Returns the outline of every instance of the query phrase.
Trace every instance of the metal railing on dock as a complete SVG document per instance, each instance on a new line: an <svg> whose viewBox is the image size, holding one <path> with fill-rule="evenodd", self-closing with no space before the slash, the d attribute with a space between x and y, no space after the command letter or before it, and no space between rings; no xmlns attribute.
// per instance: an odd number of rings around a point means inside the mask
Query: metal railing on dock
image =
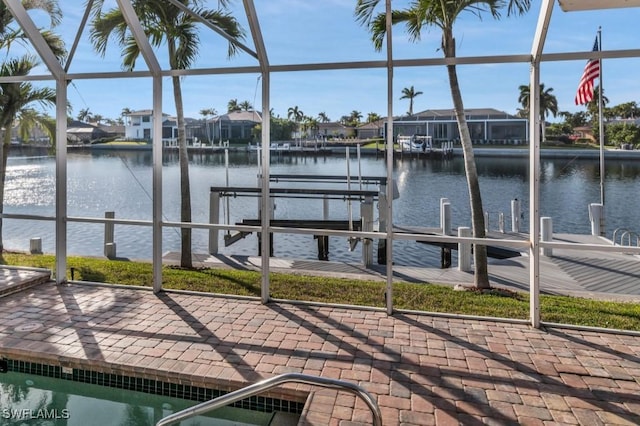
<svg viewBox="0 0 640 426"><path fill-rule="evenodd" d="M372 424L375 426L382 426L382 418L380 410L374 398L366 391L360 387L352 383L340 380L333 379L297 373L286 373L275 377L261 381L230 393L177 412L162 419L155 426L161 426L170 425L192 417L206 413L241 400L261 393L285 383L293 382L319 386L348 391L360 397L367 405L372 413L373 419Z"/></svg>
<svg viewBox="0 0 640 426"><path fill-rule="evenodd" d="M640 247L640 235L637 233L626 228L618 228L613 232L612 241L614 245L627 246L633 246L632 242L635 238L635 246Z"/></svg>

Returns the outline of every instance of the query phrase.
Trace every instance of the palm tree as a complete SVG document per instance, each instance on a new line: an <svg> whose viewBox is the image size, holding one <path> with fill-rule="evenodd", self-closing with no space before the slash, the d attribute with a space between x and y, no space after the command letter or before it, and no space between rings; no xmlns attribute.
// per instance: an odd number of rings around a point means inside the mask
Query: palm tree
<svg viewBox="0 0 640 426"><path fill-rule="evenodd" d="M598 123L599 106L600 90L598 84L594 88L594 95L591 101L587 105L587 110L590 116L590 120L592 124ZM609 102L609 100L604 93L603 89L602 101L603 105L603 110Z"/></svg>
<svg viewBox="0 0 640 426"><path fill-rule="evenodd" d="M207 120L210 117L214 117L217 113L217 111L213 108L206 108L200 110L200 114L204 117L205 123L205 133L209 142L213 145L212 136L210 136L209 127Z"/></svg>
<svg viewBox="0 0 640 426"><path fill-rule="evenodd" d="M541 132L542 140L546 140L545 133L546 124L545 126L546 117L551 113L555 118L558 114L558 103L556 97L550 92L553 92L553 88L549 88L545 90L544 84L540 84L540 110ZM518 100L523 108L522 113L525 117L528 116L530 109L530 87L527 85L521 85L519 88L520 94Z"/></svg>
<svg viewBox="0 0 640 426"><path fill-rule="evenodd" d="M402 89L402 94L404 95L400 97L401 101L403 99L409 99L409 108L408 112L409 116L413 116L413 103L415 98L424 93L421 91L415 91L414 86L409 87L411 88L406 88Z"/></svg>
<svg viewBox="0 0 640 426"><path fill-rule="evenodd" d="M150 0L133 0L132 5L152 45L159 47L165 44L168 50L169 67L173 70L187 69L192 66L198 54L199 37L197 27L198 21L191 15L169 3ZM118 7L103 12L104 0L96 0L94 7L94 14L91 30L91 40L95 48L101 55L105 55L108 42L111 37L121 47L123 54L123 67L128 70L133 70L137 59L141 53L134 36L130 32L124 16ZM191 206L190 187L183 100L180 76L171 76L173 89L177 119L181 190L181 222L191 222ZM243 32L237 20L223 9L213 10L202 8L200 0L183 0L181 3L228 34L234 40L243 39ZM192 267L191 240L191 228L181 228L181 267ZM229 43L229 56L233 55L238 48L233 43ZM221 0L223 7L228 3Z"/></svg>
<svg viewBox="0 0 640 426"><path fill-rule="evenodd" d="M614 118L629 119L634 119L640 115L640 109L635 101L627 102L612 107L612 113Z"/></svg>
<svg viewBox="0 0 640 426"><path fill-rule="evenodd" d="M4 194L7 160L11 144L11 128L18 122L20 134L24 137L36 126L42 128L52 141L54 140L56 124L54 120L33 108L34 104L42 106L54 106L56 101L56 92L50 88L36 88L29 82L20 83L0 83L0 127L5 129L0 149L0 216L4 207ZM39 64L33 56L26 55L19 58L7 60L0 66L0 76L4 77L13 76L26 76ZM0 218L0 253L3 249L2 230L2 221Z"/></svg>
<svg viewBox="0 0 640 426"><path fill-rule="evenodd" d="M374 123L380 120L381 120L381 118L378 113L373 112L371 112L367 114L367 117L366 122L369 123Z"/></svg>
<svg viewBox="0 0 640 426"><path fill-rule="evenodd" d="M227 111L229 112L233 112L240 111L241 109L238 103L237 99L232 99L228 102Z"/></svg>
<svg viewBox="0 0 640 426"><path fill-rule="evenodd" d="M584 126L588 125L588 120L586 112L582 111L577 112L573 113L566 111L561 111L557 114L563 118L566 124L572 128Z"/></svg>
<svg viewBox="0 0 640 426"><path fill-rule="evenodd" d="M407 9L391 11L392 23L405 23L411 41L419 41L423 27L437 26L442 32L441 49L445 58L456 58L456 45L453 31L454 23L463 11L479 15L483 12L488 12L497 20L500 16L500 9L507 6L508 14L527 12L530 6L531 0L510 0L506 2L502 0L411 0ZM479 183L470 134L464 111L464 106L455 63L446 64L453 103L464 156L465 169L469 193L472 221L473 235L477 238L485 238L484 216ZM357 0L356 17L360 23L367 26L372 35L372 40L376 49L381 50L386 31L386 13L374 13L381 0ZM490 288L486 246L476 245L474 251L475 272L474 277L475 286L479 288Z"/></svg>
<svg viewBox="0 0 640 426"><path fill-rule="evenodd" d="M318 115L318 120L323 123L326 123L330 122L330 119L325 112L320 112Z"/></svg>
<svg viewBox="0 0 640 426"><path fill-rule="evenodd" d="M312 136L315 138L316 134L317 136L317 131L319 128L319 122L316 118L308 116L304 116L303 119L303 126L304 130L306 130L310 131L310 136Z"/></svg>
<svg viewBox="0 0 640 426"><path fill-rule="evenodd" d="M253 109L253 107L250 102L245 100L238 105L241 111L249 111Z"/></svg>
<svg viewBox="0 0 640 426"><path fill-rule="evenodd" d="M349 118L349 122L351 126L356 127L358 126L362 118L362 113L356 110L354 110L350 113Z"/></svg>
<svg viewBox="0 0 640 426"><path fill-rule="evenodd" d="M18 28L14 27L14 17L6 6L4 2L0 2L0 48L9 50L13 42L20 41L26 41L27 38L23 31ZM57 0L22 0L22 6L27 10L39 10L45 13L50 19L50 26L54 27L61 22L62 16ZM62 58L66 53L63 43L59 37L54 33L47 29L39 31L57 58Z"/></svg>
<svg viewBox="0 0 640 426"><path fill-rule="evenodd" d="M125 123L125 116L126 118L126 124L128 124L130 113L131 115L132 111L129 107L123 107L118 122Z"/></svg>
<svg viewBox="0 0 640 426"><path fill-rule="evenodd" d="M291 120L292 118L296 125L296 130L299 134L300 131L299 124L302 119L304 116L303 110L302 112L297 105L296 106L288 108L288 115L287 115L290 120Z"/></svg>
<svg viewBox="0 0 640 426"><path fill-rule="evenodd" d="M80 110L77 116L77 119L82 122L87 122L91 120L92 118L92 114L89 109L90 108L85 108Z"/></svg>

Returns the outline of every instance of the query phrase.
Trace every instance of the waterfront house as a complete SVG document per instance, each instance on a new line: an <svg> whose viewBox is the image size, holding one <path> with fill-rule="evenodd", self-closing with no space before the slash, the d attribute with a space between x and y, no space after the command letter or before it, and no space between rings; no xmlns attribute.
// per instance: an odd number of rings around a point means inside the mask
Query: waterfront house
<svg viewBox="0 0 640 426"><path fill-rule="evenodd" d="M144 110L133 111L124 115L126 124L125 127L125 138L129 140L145 140L150 141L153 137L153 110L148 109ZM162 113L163 120L170 116L170 115Z"/></svg>
<svg viewBox="0 0 640 426"><path fill-rule="evenodd" d="M187 143L192 146L211 139L215 141L224 140L251 141L253 128L262 122L261 113L256 111L234 111L210 120L202 120L185 117L185 127ZM125 115L125 138L129 140L143 140L150 141L153 137L152 110L138 110ZM162 136L164 146L177 146L178 129L177 118L163 113Z"/></svg>
<svg viewBox="0 0 640 426"><path fill-rule="evenodd" d="M185 136L187 145L193 146L200 143L205 139L203 135L204 133L204 128L202 120L185 117ZM171 146L178 147L178 132L177 117L169 117L162 122L162 137L164 146Z"/></svg>
<svg viewBox="0 0 640 426"><path fill-rule="evenodd" d="M357 137L360 139L365 139L380 138L384 135L384 131L385 121L381 119L377 121L363 124L356 129Z"/></svg>
<svg viewBox="0 0 640 426"><path fill-rule="evenodd" d="M356 132L354 128L349 126L346 126L338 122L329 122L327 123L319 123L318 126L317 134L327 139L342 139L349 138L355 136Z"/></svg>
<svg viewBox="0 0 640 426"><path fill-rule="evenodd" d="M67 137L68 143L75 144L87 144L94 140L107 137L108 133L98 126L93 124L87 123L81 121L73 120L68 123L67 128Z"/></svg>
<svg viewBox="0 0 640 426"><path fill-rule="evenodd" d="M528 120L508 113L491 108L480 108L478 109L466 109L465 114L472 140L474 144L528 144ZM393 124L394 137L401 135L424 135L431 136L434 141L448 141L460 139L454 109L429 109L414 114L395 117ZM386 119L382 127L386 129Z"/></svg>
<svg viewBox="0 0 640 426"><path fill-rule="evenodd" d="M208 134L213 135L213 140L229 140L239 142L245 142L253 140L253 130L255 126L262 123L261 112L251 110L249 111L233 111L218 117L212 120L208 121L207 125L211 127L208 130Z"/></svg>

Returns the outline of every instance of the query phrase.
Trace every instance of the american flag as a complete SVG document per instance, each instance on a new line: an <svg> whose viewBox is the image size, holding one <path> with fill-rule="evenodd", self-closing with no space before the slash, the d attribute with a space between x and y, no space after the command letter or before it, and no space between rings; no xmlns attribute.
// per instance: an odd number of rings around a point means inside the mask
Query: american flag
<svg viewBox="0 0 640 426"><path fill-rule="evenodd" d="M589 103L593 99L594 93L594 80L600 76L600 60L596 59L587 62L580 80L575 98L575 105L581 105ZM599 46L598 37L596 36L595 42L593 47L593 51L599 51Z"/></svg>

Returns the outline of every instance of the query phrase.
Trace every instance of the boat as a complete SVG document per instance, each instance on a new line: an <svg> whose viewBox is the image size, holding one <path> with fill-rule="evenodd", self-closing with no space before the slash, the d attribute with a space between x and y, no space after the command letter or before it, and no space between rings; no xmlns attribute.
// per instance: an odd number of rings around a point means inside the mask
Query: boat
<svg viewBox="0 0 640 426"><path fill-rule="evenodd" d="M429 136L414 135L410 136L399 135L397 138L397 142L399 146L399 150L402 152L429 152L431 147L431 137Z"/></svg>
<svg viewBox="0 0 640 426"><path fill-rule="evenodd" d="M276 143L271 143L269 147L270 151L287 151L291 150L291 144L289 143L284 143L280 144ZM257 151L263 148L260 146L262 145L258 144L254 145L250 143L249 144L247 148L248 151Z"/></svg>

